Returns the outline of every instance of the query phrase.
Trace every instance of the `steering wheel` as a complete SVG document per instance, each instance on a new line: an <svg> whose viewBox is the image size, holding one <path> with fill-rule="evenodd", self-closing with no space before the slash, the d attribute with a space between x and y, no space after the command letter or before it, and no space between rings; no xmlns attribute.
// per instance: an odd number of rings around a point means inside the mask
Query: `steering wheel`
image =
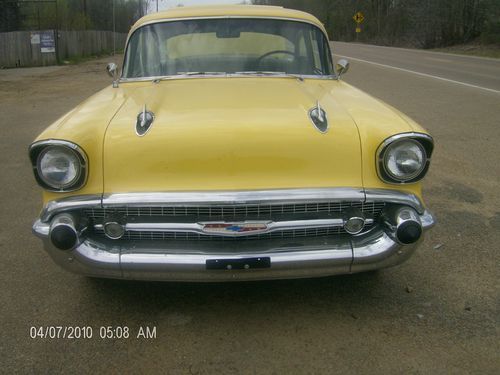
<svg viewBox="0 0 500 375"><path fill-rule="evenodd" d="M274 54L287 54L293 56L295 59L295 53L285 50L274 50L276 51L271 51L262 55L256 59L256 64L259 65L261 64L262 60Z"/></svg>

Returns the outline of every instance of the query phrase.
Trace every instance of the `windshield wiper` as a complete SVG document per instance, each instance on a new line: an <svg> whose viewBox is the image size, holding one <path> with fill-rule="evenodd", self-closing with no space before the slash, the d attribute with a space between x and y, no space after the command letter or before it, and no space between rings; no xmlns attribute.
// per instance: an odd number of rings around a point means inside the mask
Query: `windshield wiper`
<svg viewBox="0 0 500 375"><path fill-rule="evenodd" d="M284 75L288 74L286 72L268 71L238 71L240 72L236 72L233 74L252 75Z"/></svg>
<svg viewBox="0 0 500 375"><path fill-rule="evenodd" d="M302 82L304 78L299 75L284 72L270 71L240 71L242 72L237 72L233 74L240 75L246 75L267 76L283 76L301 80Z"/></svg>
<svg viewBox="0 0 500 375"><path fill-rule="evenodd" d="M206 72L198 71L195 71L191 72L177 72L177 75L187 76L204 75L225 75L228 73L224 72Z"/></svg>

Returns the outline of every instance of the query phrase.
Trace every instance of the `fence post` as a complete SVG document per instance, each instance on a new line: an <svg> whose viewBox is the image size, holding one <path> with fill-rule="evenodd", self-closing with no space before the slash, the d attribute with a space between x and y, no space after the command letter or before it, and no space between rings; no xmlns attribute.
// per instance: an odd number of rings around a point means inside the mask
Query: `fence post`
<svg viewBox="0 0 500 375"><path fill-rule="evenodd" d="M59 52L59 27L58 23L59 19L58 14L58 4L57 0L53 1L55 2L56 20L55 25L55 39L56 59L56 63L59 64L60 64Z"/></svg>

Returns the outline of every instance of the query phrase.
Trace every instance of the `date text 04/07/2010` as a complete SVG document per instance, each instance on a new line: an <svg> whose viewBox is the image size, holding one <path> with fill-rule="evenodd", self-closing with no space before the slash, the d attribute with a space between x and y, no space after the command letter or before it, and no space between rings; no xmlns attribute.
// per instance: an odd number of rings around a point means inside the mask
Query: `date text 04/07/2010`
<svg viewBox="0 0 500 375"><path fill-rule="evenodd" d="M100 326L97 330L93 327L89 326L31 326L29 332L30 338L35 339L90 339L94 338L107 339L128 339L132 338L139 339L157 339L157 327L141 326L134 330L127 326Z"/></svg>

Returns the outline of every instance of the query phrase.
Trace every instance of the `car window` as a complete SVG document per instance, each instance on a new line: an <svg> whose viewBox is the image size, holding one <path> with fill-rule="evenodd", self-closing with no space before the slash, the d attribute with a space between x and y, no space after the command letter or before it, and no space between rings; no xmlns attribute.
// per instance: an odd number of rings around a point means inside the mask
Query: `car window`
<svg viewBox="0 0 500 375"><path fill-rule="evenodd" d="M165 49L162 55L173 59L177 59L203 55L232 55L236 54L243 55L254 55L259 56L275 50L285 50L294 53L294 44L282 36L251 32L242 32L239 38L218 38L215 32L211 33L207 33L185 34L173 37L167 40L164 47Z"/></svg>
<svg viewBox="0 0 500 375"><path fill-rule="evenodd" d="M332 71L326 39L320 29L307 23L291 21L264 19L201 19L193 20L164 22L144 26L137 30L131 37L127 47L124 69L124 78L167 76L189 72L219 72L230 73L260 71L310 75L330 75Z"/></svg>

